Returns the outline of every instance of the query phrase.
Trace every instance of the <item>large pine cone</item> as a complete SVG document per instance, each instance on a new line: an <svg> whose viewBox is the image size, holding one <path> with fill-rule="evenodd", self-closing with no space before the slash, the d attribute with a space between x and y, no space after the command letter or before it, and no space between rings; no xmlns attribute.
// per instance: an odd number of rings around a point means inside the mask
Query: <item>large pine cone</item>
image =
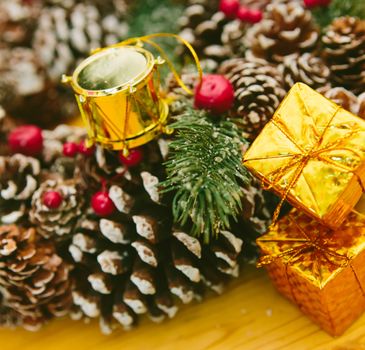
<svg viewBox="0 0 365 350"><path fill-rule="evenodd" d="M8 141L8 136L10 131L14 129L17 125L17 123L15 119L10 117L2 107L0 104L0 156L10 155L10 151Z"/></svg>
<svg viewBox="0 0 365 350"><path fill-rule="evenodd" d="M0 214L1 222L8 224L17 222L23 219L29 207L31 197L38 186L40 171L40 163L37 159L19 154L16 154L11 156L4 156L0 157Z"/></svg>
<svg viewBox="0 0 365 350"><path fill-rule="evenodd" d="M287 56L284 61L279 67L280 72L283 75L285 87L287 91L297 82L302 82L310 86L314 89L323 88L329 85L330 70L325 64L321 58L314 55L310 53L305 53L299 56L295 55L291 56Z"/></svg>
<svg viewBox="0 0 365 350"><path fill-rule="evenodd" d="M41 6L40 1L37 0L31 1L13 0L9 1L3 0L0 3L0 34L1 32L0 41L0 46L30 46L31 44L32 36L35 29L41 10Z"/></svg>
<svg viewBox="0 0 365 350"><path fill-rule="evenodd" d="M32 122L41 125L53 125L57 119L66 115L74 114L76 109L75 104L70 97L71 92L67 99L67 94L59 94L58 88L50 81L44 68L40 63L37 54L32 49L18 47L16 48L6 48L0 49L0 103L7 112L14 117L21 118L30 118Z"/></svg>
<svg viewBox="0 0 365 350"><path fill-rule="evenodd" d="M303 8L299 2L290 2L286 3L275 3L268 5L263 21L256 24L247 31L246 40L246 44L250 51L250 55L260 58L263 58L271 62L282 62L286 56L296 53L298 54L307 51L311 51L315 46L319 37L319 32L312 18L311 12Z"/></svg>
<svg viewBox="0 0 365 350"><path fill-rule="evenodd" d="M0 226L0 285L2 293L2 305L7 316L2 321L6 326L6 323L17 323L30 330L36 330L47 320L55 316L62 316L66 314L71 304L71 294L69 278L69 269L60 257L56 254L54 246L49 242L42 242L37 240L35 228L23 229L14 225Z"/></svg>
<svg viewBox="0 0 365 350"><path fill-rule="evenodd" d="M58 2L43 9L35 35L34 40L34 49L38 54L49 75L53 80L58 81L63 73L69 73L71 69L75 68L77 61L88 56L91 50L119 42L126 36L128 28L124 20L125 10L121 5L126 3L123 1L106 1L91 0L87 1L74 1L71 6Z"/></svg>
<svg viewBox="0 0 365 350"><path fill-rule="evenodd" d="M32 208L29 214L31 222L36 225L39 233L41 235L45 238L59 238L71 234L77 221L82 213L84 201L83 194L78 183L78 178L64 181L48 180L42 183L40 187L35 192L32 198ZM47 206L43 203L43 196L50 191L54 191L59 193L62 197L62 201L59 207L51 208Z"/></svg>
<svg viewBox="0 0 365 350"><path fill-rule="evenodd" d="M351 92L342 87L338 87L329 89L323 91L325 97L332 100L337 104L356 115L360 117L365 119L365 92L359 96L357 96Z"/></svg>
<svg viewBox="0 0 365 350"><path fill-rule="evenodd" d="M219 62L227 58L229 51L222 43L221 36L224 27L228 22L224 14L218 10L219 4L219 0L189 0L186 8L179 22L181 30L180 35L190 43L198 53L199 57L206 59L207 58Z"/></svg>
<svg viewBox="0 0 365 350"><path fill-rule="evenodd" d="M274 113L285 93L281 82L282 78L276 68L263 60L257 59L237 59L226 60L219 68L220 73L226 75L235 88L235 104L233 110L233 114L240 117L245 134L250 140L254 139Z"/></svg>
<svg viewBox="0 0 365 350"><path fill-rule="evenodd" d="M331 71L332 74L333 86L344 87L355 93L359 93L364 92L365 88L365 21L354 17L342 17L334 20L325 33L322 38L322 42L324 46L323 53L325 59Z"/></svg>
<svg viewBox="0 0 365 350"><path fill-rule="evenodd" d="M162 155L155 154L156 163L151 162L151 156L145 158L145 162L126 173L119 180L119 185L110 186L109 195L118 210L109 218L99 218L89 212L81 219L69 249L77 268L74 272L75 288L73 293L76 310L87 317L100 317L102 331L108 333L119 323L125 328L129 328L137 322L139 315L148 313L153 320L160 321L166 317L174 317L178 307L177 300L187 303L201 297L207 288L219 292L229 276L238 276L238 260L242 247L242 239L235 234L227 231L222 232L218 239L210 245L205 245L198 239L191 237L183 231L172 228L172 213L168 198L162 199L158 191L159 181L163 180ZM154 146L157 154L158 148Z"/></svg>

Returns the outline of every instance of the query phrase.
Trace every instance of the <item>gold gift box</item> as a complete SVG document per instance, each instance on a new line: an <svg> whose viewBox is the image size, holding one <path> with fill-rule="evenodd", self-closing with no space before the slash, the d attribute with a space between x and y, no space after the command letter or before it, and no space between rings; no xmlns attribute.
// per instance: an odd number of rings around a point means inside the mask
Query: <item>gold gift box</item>
<svg viewBox="0 0 365 350"><path fill-rule="evenodd" d="M244 162L248 169L261 179L268 189L271 189L287 200L294 206L305 211L311 216L318 219L328 226L335 228L341 224L359 199L363 191L362 182L365 178L365 121L345 110L302 83L298 83L292 88L275 113L272 119L265 127L244 156Z"/></svg>
<svg viewBox="0 0 365 350"><path fill-rule="evenodd" d="M267 233L256 241L262 252L261 265L265 265L274 284L281 293L299 306L302 311L331 335L336 336L342 334L365 310L365 221L364 216L352 213L339 229L335 230L330 229L295 209L290 214L282 218Z"/></svg>

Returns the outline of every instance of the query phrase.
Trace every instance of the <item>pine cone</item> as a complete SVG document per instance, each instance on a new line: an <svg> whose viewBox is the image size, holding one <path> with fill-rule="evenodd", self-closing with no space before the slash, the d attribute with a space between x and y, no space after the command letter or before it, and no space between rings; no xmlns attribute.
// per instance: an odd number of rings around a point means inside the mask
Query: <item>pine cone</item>
<svg viewBox="0 0 365 350"><path fill-rule="evenodd" d="M221 35L224 27L228 22L224 14L218 10L219 0L189 0L188 4L179 22L181 30L179 34L191 44L197 52L199 56L204 59L210 59L217 62L220 62L229 56L229 51L223 44L221 40Z"/></svg>
<svg viewBox="0 0 365 350"><path fill-rule="evenodd" d="M0 2L0 30L1 34L0 41L0 46L30 46L31 44L32 36L36 26L41 9L40 1L35 0L31 1L14 0L10 1L4 0Z"/></svg>
<svg viewBox="0 0 365 350"><path fill-rule="evenodd" d="M0 103L7 112L14 117L31 119L32 123L36 123L40 125L51 125L55 123L57 119L75 112L75 104L65 100L65 95L60 96L56 86L48 79L47 75L34 51L28 48L15 48L13 49L5 48L0 50Z"/></svg>
<svg viewBox="0 0 365 350"><path fill-rule="evenodd" d="M43 142L42 160L43 160L45 168L49 169L48 175L54 178L70 179L77 175L76 170L77 161L74 158L63 156L63 147L64 143L70 142L78 144L84 140L86 136L86 130L80 127L70 126L62 124L51 130L42 130Z"/></svg>
<svg viewBox="0 0 365 350"><path fill-rule="evenodd" d="M37 159L19 154L16 154L11 156L4 156L0 157L0 212L1 222L8 224L18 222L23 219L28 209L31 197L37 188L41 169L39 161Z"/></svg>
<svg viewBox="0 0 365 350"><path fill-rule="evenodd" d="M364 119L365 119L365 92L358 96L359 105L359 109L357 115Z"/></svg>
<svg viewBox="0 0 365 350"><path fill-rule="evenodd" d="M267 10L262 21L256 24L247 31L246 40L247 47L251 50L250 55L260 58L263 58L271 62L282 62L285 57L295 53L299 54L303 52L313 50L319 38L319 32L312 18L311 12L303 8L299 2L291 2L287 3L275 3L268 5Z"/></svg>
<svg viewBox="0 0 365 350"><path fill-rule="evenodd" d="M248 25L240 20L233 20L225 25L222 32L221 39L222 43L227 50L228 53L226 58L233 57L242 57L244 54L246 49L244 41L245 36Z"/></svg>
<svg viewBox="0 0 365 350"><path fill-rule="evenodd" d="M67 313L71 303L70 283L68 277L70 271L60 257L56 254L54 246L49 242L38 241L35 228L23 229L14 225L0 226L0 285L3 295L2 307L6 309L8 323L19 323L29 330L36 330L47 320L55 316L62 316Z"/></svg>
<svg viewBox="0 0 365 350"><path fill-rule="evenodd" d="M1 156L9 155L10 152L8 144L8 136L9 132L17 126L17 122L12 117L8 116L4 109L0 106L0 156Z"/></svg>
<svg viewBox="0 0 365 350"><path fill-rule="evenodd" d="M342 17L334 20L325 33L322 38L322 42L324 46L323 55L332 73L332 81L334 86L344 87L349 90L355 93L362 93L365 89L365 20L361 20L354 17Z"/></svg>
<svg viewBox="0 0 365 350"><path fill-rule="evenodd" d="M365 92L358 97L351 92L341 87L336 88L332 88L324 91L324 96L333 101L345 109L362 118L365 118Z"/></svg>
<svg viewBox="0 0 365 350"><path fill-rule="evenodd" d="M125 328L130 328L137 322L139 315L148 313L151 319L158 322L167 317L173 317L179 308L175 297L184 303L189 303L196 298L201 298L206 288L219 292L229 276L238 276L238 260L242 247L242 240L235 234L226 231L222 232L219 238L209 246L179 230L172 227L171 205L168 198L162 198L158 191L159 182L163 179L162 158L158 153L157 145L151 146L156 152L156 162L151 162L151 157L145 155L145 162L130 170L128 175L109 188L109 195L118 210L109 218L99 218L89 211L81 218L69 249L76 266L74 273L75 286L73 295L76 308L74 317L79 318L81 313L90 318L100 317L102 332L109 333L118 322Z"/></svg>
<svg viewBox="0 0 365 350"><path fill-rule="evenodd" d="M239 58L224 61L219 70L220 73L226 75L233 85L235 90L235 104L232 112L236 116L240 116L243 129L246 135L249 139L253 140L272 116L285 94L281 81L281 76L275 67L263 60L255 59L248 60Z"/></svg>
<svg viewBox="0 0 365 350"><path fill-rule="evenodd" d="M87 57L92 49L94 49L117 43L126 36L128 28L126 23L123 18L125 14L121 4L125 4L125 1L105 1L91 0L83 2L77 1L66 6L59 2L44 8L40 16L38 26L34 38L34 50L39 54L41 61L46 68L48 74L53 81L58 81L63 73L69 73L80 59Z"/></svg>
<svg viewBox="0 0 365 350"><path fill-rule="evenodd" d="M259 234L265 233L270 223L272 215L270 210L267 205L263 192L258 180L252 179L250 183L243 188L244 195L243 200L243 206L242 204L243 211L242 213L244 221L250 225L253 230Z"/></svg>
<svg viewBox="0 0 365 350"><path fill-rule="evenodd" d="M322 88L329 84L330 71L321 58L314 55L310 53L305 53L299 56L295 55L285 57L284 61L279 67L279 72L283 75L285 87L287 91L297 82L302 82L310 86L314 89Z"/></svg>
<svg viewBox="0 0 365 350"><path fill-rule="evenodd" d="M73 232L74 227L82 212L84 201L83 195L78 184L79 180L77 179L68 180L63 182L61 181L48 180L42 183L32 197L32 208L30 212L30 219L33 224L37 226L38 233L45 238L58 238L69 235ZM62 202L60 206L56 208L50 208L43 204L43 196L49 191L55 191L61 194Z"/></svg>

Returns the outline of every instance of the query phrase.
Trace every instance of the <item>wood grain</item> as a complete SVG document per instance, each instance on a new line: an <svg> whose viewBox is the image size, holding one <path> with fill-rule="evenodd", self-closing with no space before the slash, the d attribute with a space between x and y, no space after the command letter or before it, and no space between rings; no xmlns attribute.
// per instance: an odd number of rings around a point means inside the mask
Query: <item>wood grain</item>
<svg viewBox="0 0 365 350"><path fill-rule="evenodd" d="M139 328L128 332L119 331L110 336L103 336L99 332L97 323L86 324L65 319L52 322L38 333L31 333L21 330L0 330L0 350L101 350L144 350L148 349L161 350L204 350L232 350L236 349L257 350L365 350L365 315L358 320L343 336L336 339L330 337L300 313L297 308L277 293L272 286L264 270L258 270L251 266L246 266L243 271L241 278L230 285L222 296L217 297L213 296L203 303L183 308L175 319L157 325L147 319L143 321Z"/></svg>

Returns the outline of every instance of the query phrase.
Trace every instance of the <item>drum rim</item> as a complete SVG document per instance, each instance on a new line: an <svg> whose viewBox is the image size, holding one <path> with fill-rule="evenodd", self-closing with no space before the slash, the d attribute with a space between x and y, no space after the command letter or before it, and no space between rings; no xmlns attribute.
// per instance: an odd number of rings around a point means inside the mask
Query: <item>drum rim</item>
<svg viewBox="0 0 365 350"><path fill-rule="evenodd" d="M125 93L132 92L132 89L140 84L145 79L150 75L153 70L155 66L155 60L153 54L149 51L141 47L124 45L123 46L109 47L104 48L92 55L83 60L76 68L72 76L71 83L74 89L78 94L90 97L106 96L115 95L116 93L125 92ZM84 68L90 63L96 59L101 56L106 55L111 51L119 50L122 49L127 49L139 52L146 58L146 69L141 73L134 78L129 81L118 86L106 89L100 90L91 90L85 89L79 85L78 80L79 75Z"/></svg>

